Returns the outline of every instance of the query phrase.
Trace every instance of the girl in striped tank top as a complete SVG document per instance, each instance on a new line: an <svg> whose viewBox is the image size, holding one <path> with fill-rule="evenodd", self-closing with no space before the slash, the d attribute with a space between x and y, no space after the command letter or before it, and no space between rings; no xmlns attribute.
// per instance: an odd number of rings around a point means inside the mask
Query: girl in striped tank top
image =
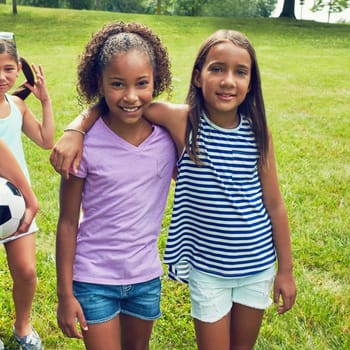
<svg viewBox="0 0 350 350"><path fill-rule="evenodd" d="M200 47L192 72L190 87L185 106L156 102L145 113L152 122L165 126L171 134L177 147L179 157L172 219L165 253L164 262L169 265L169 276L175 279L189 282L193 317L195 326L198 350L247 350L253 348L260 329L264 311L271 303L269 295L273 283L273 300L280 314L289 310L295 302L296 290L292 269L292 260L290 234L286 210L279 188L271 134L267 126L259 71L255 51L250 42L242 33L230 30L219 30L207 38ZM70 164L73 157L67 158L65 148L72 147L72 135L66 137L53 151L52 158L57 170L64 173L63 164ZM88 121L96 119L94 111L90 111ZM75 121L73 125L80 125L80 121ZM277 270L275 274L275 262L277 258Z"/></svg>

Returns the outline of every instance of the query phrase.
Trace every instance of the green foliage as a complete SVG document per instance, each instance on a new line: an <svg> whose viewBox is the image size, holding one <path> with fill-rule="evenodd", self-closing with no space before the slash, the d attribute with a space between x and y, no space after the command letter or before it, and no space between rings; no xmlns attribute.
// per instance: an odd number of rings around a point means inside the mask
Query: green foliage
<svg viewBox="0 0 350 350"><path fill-rule="evenodd" d="M42 7L55 8L64 7L65 1L66 0L17 0L17 4L20 5L24 5Z"/></svg>
<svg viewBox="0 0 350 350"><path fill-rule="evenodd" d="M92 0L18 0L18 4L24 5L42 7L65 8L95 10L96 9L106 11L129 13L143 13L156 14L158 9L161 8L161 14L183 16L208 16L227 17L231 16L240 17L269 17L274 9L278 0L247 0L243 2L239 0L223 0L219 2L212 0L98 0L100 1Z"/></svg>
<svg viewBox="0 0 350 350"><path fill-rule="evenodd" d="M331 13L339 13L343 11L348 8L350 4L350 0L329 0L325 1L321 0L314 0L314 3L311 9L314 12L321 11L325 8L329 9L328 10L328 23L330 19L330 17Z"/></svg>
<svg viewBox="0 0 350 350"><path fill-rule="evenodd" d="M132 13L145 13L144 9L142 5L142 0L101 0L101 9L109 11L119 12Z"/></svg>
<svg viewBox="0 0 350 350"><path fill-rule="evenodd" d="M192 16L205 16L228 17L266 17L270 16L275 7L277 0L248 0L244 1L236 0L224 0L220 1L208 0L162 0L162 13L169 15ZM151 13L155 13L156 4L156 0L146 0L145 3L148 9L152 9Z"/></svg>
<svg viewBox="0 0 350 350"><path fill-rule="evenodd" d="M256 13L258 17L270 17L271 14L275 8L276 4L277 4L277 0L258 0L256 5L257 7L257 11Z"/></svg>
<svg viewBox="0 0 350 350"><path fill-rule="evenodd" d="M68 6L69 8L76 9L85 9L90 10L88 9L93 9L95 4L95 0L67 0Z"/></svg>
<svg viewBox="0 0 350 350"><path fill-rule="evenodd" d="M43 64L54 108L58 139L64 127L81 111L75 89L77 58L90 36L104 24L115 20L136 21L146 24L159 34L168 49L172 64L174 92L171 101L180 103L185 100L192 64L200 44L210 33L220 28L237 29L247 34L255 47L259 62L269 124L273 134L281 188L289 213L298 296L296 306L284 316L277 315L273 307L267 310L255 350L350 350L350 270L350 156L349 139L350 26L284 19L214 18L156 16L102 12L20 7L18 15L13 17L10 4L0 6L0 22L3 31L14 31L21 54L32 62ZM64 337L56 324L55 232L58 212L58 195L59 177L48 163L49 152L40 149L24 137L23 141L34 190L39 197L40 209L37 219L40 230L37 234L37 261L39 282L32 315L33 324L42 336L46 350L84 350L82 341ZM149 350L196 350L187 286L169 281L164 276L162 296L162 317L155 325ZM12 281L7 266L4 248L0 248L0 336L4 341L7 349L17 349L11 331L14 314L11 292ZM171 212L173 190L172 186L159 241L160 254L163 255ZM40 115L39 105L33 97L29 97L27 103L36 114Z"/></svg>
<svg viewBox="0 0 350 350"><path fill-rule="evenodd" d="M348 0L332 0L328 1L318 0L314 0L314 3L311 9L314 12L318 11L322 11L324 8L328 8L329 13L337 13L341 12L347 8L349 7L349 3L350 3Z"/></svg>

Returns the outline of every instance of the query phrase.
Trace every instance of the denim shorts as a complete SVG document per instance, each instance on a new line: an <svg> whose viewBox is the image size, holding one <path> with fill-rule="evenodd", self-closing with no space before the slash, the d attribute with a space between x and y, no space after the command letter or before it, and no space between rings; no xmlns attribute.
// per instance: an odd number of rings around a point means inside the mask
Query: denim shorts
<svg viewBox="0 0 350 350"><path fill-rule="evenodd" d="M160 305L161 285L160 278L156 278L149 281L128 285L109 285L97 284L73 281L73 291L83 310L86 320L88 324L93 324L106 322L112 319L121 313L135 317L144 320L156 320L161 316Z"/></svg>
<svg viewBox="0 0 350 350"><path fill-rule="evenodd" d="M191 313L192 317L204 322L216 322L225 316L231 310L233 302L257 309L267 309L272 303L270 296L271 288L275 274L275 267L273 266L264 271L250 276L239 278L226 279L206 274L194 268L191 269L189 281L191 301L192 308Z"/></svg>

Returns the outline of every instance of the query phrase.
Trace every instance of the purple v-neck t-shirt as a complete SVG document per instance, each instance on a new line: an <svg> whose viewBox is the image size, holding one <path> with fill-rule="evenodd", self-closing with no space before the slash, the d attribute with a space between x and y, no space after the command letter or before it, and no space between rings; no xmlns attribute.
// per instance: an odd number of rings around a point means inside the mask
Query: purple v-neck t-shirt
<svg viewBox="0 0 350 350"><path fill-rule="evenodd" d="M160 276L163 272L158 252L157 244L170 183L176 161L176 153L174 145L168 133L160 127L155 125L151 134L143 143L136 147L127 142L107 127L100 117L89 131L84 140L83 157L77 176L85 179L82 200L82 215L78 232L73 279L77 281L100 284L119 285L132 284L147 281Z"/></svg>

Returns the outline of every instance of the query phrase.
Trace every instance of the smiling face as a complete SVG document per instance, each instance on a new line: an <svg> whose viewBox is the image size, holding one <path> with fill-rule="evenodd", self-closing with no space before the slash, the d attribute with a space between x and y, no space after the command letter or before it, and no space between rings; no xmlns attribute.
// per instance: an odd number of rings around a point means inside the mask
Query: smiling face
<svg viewBox="0 0 350 350"><path fill-rule="evenodd" d="M210 49L206 57L201 71L195 71L194 79L194 83L196 87L201 89L205 103L205 108L209 118L215 123L223 127L235 127L238 122L238 115L237 113L239 105L243 102L250 89L251 69L251 59L247 50L238 46L227 40L217 44Z"/></svg>
<svg viewBox="0 0 350 350"><path fill-rule="evenodd" d="M126 125L137 123L142 117L144 112L149 106L152 100L154 86L153 69L149 57L143 52L136 50L131 50L124 53L116 54L102 72L102 76L99 82L100 92L104 97L109 109L107 117L113 125L122 124Z"/></svg>
<svg viewBox="0 0 350 350"><path fill-rule="evenodd" d="M2 96L6 93L13 87L15 83L20 69L20 65L17 64L13 57L6 53L2 53L1 55L0 53L0 96Z"/></svg>

